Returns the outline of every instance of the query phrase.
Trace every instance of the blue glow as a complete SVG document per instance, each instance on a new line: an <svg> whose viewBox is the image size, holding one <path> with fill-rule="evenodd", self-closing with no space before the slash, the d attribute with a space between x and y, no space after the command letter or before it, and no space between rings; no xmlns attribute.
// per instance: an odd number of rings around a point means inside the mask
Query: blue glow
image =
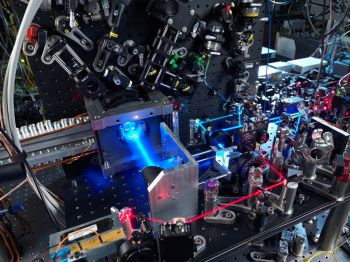
<svg viewBox="0 0 350 262"><path fill-rule="evenodd" d="M224 149L224 145L221 143L219 143L218 146L218 148L223 149Z"/></svg>
<svg viewBox="0 0 350 262"><path fill-rule="evenodd" d="M176 167L177 167L182 164L182 160L177 157L172 157L167 159L159 161L156 165L166 170L169 169Z"/></svg>
<svg viewBox="0 0 350 262"><path fill-rule="evenodd" d="M129 140L138 140L142 134L143 133L143 129L141 124L139 122L129 121L131 122L127 122L122 125L121 126L121 132L124 139Z"/></svg>
<svg viewBox="0 0 350 262"><path fill-rule="evenodd" d="M90 166L86 171L85 169L84 175L86 178L88 184L93 188L104 190L105 189L110 185L109 181L104 176L99 167L95 166Z"/></svg>

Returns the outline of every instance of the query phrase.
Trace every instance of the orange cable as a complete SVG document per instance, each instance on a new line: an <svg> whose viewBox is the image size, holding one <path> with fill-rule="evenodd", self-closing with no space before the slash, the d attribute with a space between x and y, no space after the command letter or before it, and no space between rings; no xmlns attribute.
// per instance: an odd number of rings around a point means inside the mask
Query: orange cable
<svg viewBox="0 0 350 262"><path fill-rule="evenodd" d="M61 241L56 249L55 253L57 256L57 254L61 248L63 243L72 235L74 235L74 234L86 231L89 231L93 233L99 238L101 237L99 233L96 231L89 228L84 228L73 232L69 234Z"/></svg>
<svg viewBox="0 0 350 262"><path fill-rule="evenodd" d="M58 161L52 164L51 164L41 167L36 168L32 170L34 172L32 173L37 173L59 165L62 164L71 164L76 161L83 157L87 156L91 154L95 153L95 151L90 151L85 153L84 153L79 156L74 157L64 160Z"/></svg>
<svg viewBox="0 0 350 262"><path fill-rule="evenodd" d="M17 260L19 262L20 262L20 257L21 257L16 244L12 236L8 230L6 228L6 224L5 226L4 222L1 222L3 228L6 232L13 248L16 254Z"/></svg>
<svg viewBox="0 0 350 262"><path fill-rule="evenodd" d="M3 230L0 230L0 234L10 254L10 258L11 256L10 261L13 262L14 262L14 255L13 251L6 238L6 237L2 231Z"/></svg>

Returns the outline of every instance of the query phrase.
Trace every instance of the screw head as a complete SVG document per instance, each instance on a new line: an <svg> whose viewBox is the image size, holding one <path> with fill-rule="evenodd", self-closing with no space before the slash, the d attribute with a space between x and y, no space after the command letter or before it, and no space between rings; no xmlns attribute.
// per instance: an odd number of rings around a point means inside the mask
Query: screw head
<svg viewBox="0 0 350 262"><path fill-rule="evenodd" d="M119 45L115 45L113 48L113 51L116 52L120 52L121 48Z"/></svg>
<svg viewBox="0 0 350 262"><path fill-rule="evenodd" d="M204 241L200 238L196 238L194 242L195 242L196 245L201 245L203 242Z"/></svg>
<svg viewBox="0 0 350 262"><path fill-rule="evenodd" d="M121 85L121 80L119 79L114 79L114 83L118 86Z"/></svg>
<svg viewBox="0 0 350 262"><path fill-rule="evenodd" d="M234 216L230 213L228 211L225 215L226 218L232 218Z"/></svg>

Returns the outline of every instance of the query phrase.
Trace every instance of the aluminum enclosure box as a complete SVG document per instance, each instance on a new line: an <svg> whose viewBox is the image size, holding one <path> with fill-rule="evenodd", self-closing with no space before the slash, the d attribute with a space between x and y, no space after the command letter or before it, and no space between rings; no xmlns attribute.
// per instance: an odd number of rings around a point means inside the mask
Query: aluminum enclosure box
<svg viewBox="0 0 350 262"><path fill-rule="evenodd" d="M171 159L176 158L176 164L165 168L146 167L142 172L144 177L148 184L148 195L151 214L152 218L166 221L170 221L174 218L184 218L188 219L198 215L198 195L199 171L197 162L182 144L165 123L160 123L160 130L161 138L163 150L162 151L165 155L167 159ZM158 224L155 223L155 227L154 230L158 231Z"/></svg>
<svg viewBox="0 0 350 262"><path fill-rule="evenodd" d="M105 111L102 104L99 100L94 100L84 99L91 121L96 140L99 158L102 170L105 176L112 176L119 172L135 168L139 168L139 162L145 159L145 152L137 149L136 144L129 143L123 138L121 129L125 123L135 122L142 123L145 129L144 134L141 138L143 143L147 143L152 149L150 153L161 150L161 145L159 125L162 122L172 123L173 104L169 99L160 92L156 91L152 91L148 95L147 101L141 102L129 102Z"/></svg>

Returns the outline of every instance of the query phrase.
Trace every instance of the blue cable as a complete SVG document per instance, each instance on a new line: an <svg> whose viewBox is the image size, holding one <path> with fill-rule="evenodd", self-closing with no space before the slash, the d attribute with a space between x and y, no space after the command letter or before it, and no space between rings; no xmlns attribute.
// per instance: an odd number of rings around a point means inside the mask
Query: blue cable
<svg viewBox="0 0 350 262"><path fill-rule="evenodd" d="M271 38L272 24L271 6L270 0L268 0L268 20L269 24L268 29L268 46L266 62L266 66L265 83L264 96L266 97L268 81L268 68L270 57ZM263 111L266 112L266 101L264 98Z"/></svg>

